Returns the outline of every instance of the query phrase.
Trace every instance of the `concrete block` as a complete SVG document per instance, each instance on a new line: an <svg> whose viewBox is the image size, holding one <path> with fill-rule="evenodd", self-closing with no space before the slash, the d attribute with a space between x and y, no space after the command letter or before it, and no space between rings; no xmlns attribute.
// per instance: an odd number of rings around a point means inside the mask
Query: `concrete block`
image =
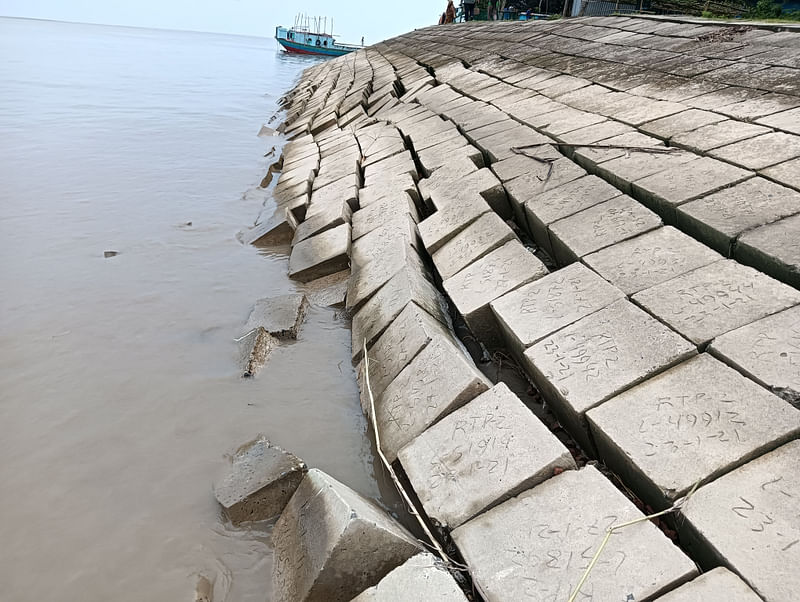
<svg viewBox="0 0 800 602"><path fill-rule="evenodd" d="M449 241L484 214L491 212L491 208L481 196L476 194L466 194L460 197L454 193L446 193L437 191L431 196L434 203L443 207L419 223L418 230L423 243L430 254L434 254ZM440 200L440 196L445 198Z"/></svg>
<svg viewBox="0 0 800 602"><path fill-rule="evenodd" d="M414 201L407 193L402 192L395 196L387 196L373 203L354 213L352 217L352 235L354 241L382 226L408 216L416 223L420 218Z"/></svg>
<svg viewBox="0 0 800 602"><path fill-rule="evenodd" d="M386 388L376 403L375 419L379 429L383 451L390 462L394 461L402 448L441 418L490 388L491 384L460 349L442 337L437 337L416 356Z"/></svg>
<svg viewBox="0 0 800 602"><path fill-rule="evenodd" d="M779 602L794 599L800 587L800 572L786 569L800 564L800 526L797 520L797 499L800 495L800 441L793 441L700 488L683 511L682 538L695 552L703 564L710 566L724 565L739 574L762 599L768 602Z"/></svg>
<svg viewBox="0 0 800 602"><path fill-rule="evenodd" d="M575 463L568 450L528 408L503 383L499 383L429 428L401 450L398 457L429 518L450 529L457 527L478 514L544 481L560 471L574 469Z"/></svg>
<svg viewBox="0 0 800 602"><path fill-rule="evenodd" d="M625 297L622 291L613 286L582 264L575 263L536 281L525 285L493 301L490 306L504 335L506 343L515 357L520 358L526 349L543 338Z"/></svg>
<svg viewBox="0 0 800 602"><path fill-rule="evenodd" d="M419 247L419 243L415 223L410 215L406 214L393 219L374 229L361 237L353 243L351 254L354 272L364 268L377 261L391 261L391 257L385 256L390 247L398 248L397 244L402 241L404 245L415 249Z"/></svg>
<svg viewBox="0 0 800 602"><path fill-rule="evenodd" d="M641 512L593 466L587 466L579 471L567 471L483 514L455 530L451 535L471 570L476 587L487 602L502 602L527 599L562 601L569 598L600 544L608 527L642 517ZM581 590L579 600L648 600L679 585L698 574L694 564L649 521L643 521L612 536Z"/></svg>
<svg viewBox="0 0 800 602"><path fill-rule="evenodd" d="M691 151L704 153L716 148L723 147L739 141L745 140L771 132L769 128L745 122L733 120L726 120L721 122L705 126L673 136L671 140L671 144Z"/></svg>
<svg viewBox="0 0 800 602"><path fill-rule="evenodd" d="M549 336L530 347L524 354L524 367L567 430L588 450L592 450L583 416L585 412L636 384L688 358L697 352L694 346L628 301L622 300L592 314Z"/></svg>
<svg viewBox="0 0 800 602"><path fill-rule="evenodd" d="M447 204L465 196L480 195L487 202L494 212L506 219L512 216L505 189L500 182L488 168L484 168L465 173L458 170L451 170L449 164L434 172L430 178L420 181L420 189L421 195L431 209L438 210L442 208Z"/></svg>
<svg viewBox="0 0 800 602"><path fill-rule="evenodd" d="M265 520L279 515L287 504L307 472L306 464L294 455L270 443L265 437L261 436L239 448L232 457L230 467L225 471L225 475L214 483L214 493L226 516L235 524L243 522Z"/></svg>
<svg viewBox="0 0 800 602"><path fill-rule="evenodd" d="M428 553L422 553L413 557L384 577L378 585L366 590L355 598L351 602L418 602L423 600L431 602L467 602L465 595L443 564L438 558Z"/></svg>
<svg viewBox="0 0 800 602"><path fill-rule="evenodd" d="M730 260L726 260L710 264L635 294L631 299L697 345L704 345L714 338L739 327L800 303L800 292L753 269Z"/></svg>
<svg viewBox="0 0 800 602"><path fill-rule="evenodd" d="M800 158L787 161L762 170L761 174L784 185L792 187L796 189L800 189Z"/></svg>
<svg viewBox="0 0 800 602"><path fill-rule="evenodd" d="M743 232L800 212L800 192L779 185L760 177L748 180L737 185L684 205L677 209L677 223L681 229L703 241L725 255L729 255L734 240Z"/></svg>
<svg viewBox="0 0 800 602"><path fill-rule="evenodd" d="M273 336L279 339L296 339L300 325L303 321L308 304L306 297L302 292L275 297L259 299L255 304L246 323L245 330L248 331L259 327L263 328Z"/></svg>
<svg viewBox="0 0 800 602"><path fill-rule="evenodd" d="M251 244L257 246L278 246L290 244L294 235L297 224L292 213L286 208L279 208L274 211L272 216L259 224L249 229L240 231L237 235L238 240L244 244Z"/></svg>
<svg viewBox="0 0 800 602"><path fill-rule="evenodd" d="M275 549L273 571L273 594L275 602L347 602L366 589L375 585L392 570L421 551L421 546L411 534L375 504L319 470L313 469L308 472L273 529L272 542Z"/></svg>
<svg viewBox="0 0 800 602"><path fill-rule="evenodd" d="M336 201L325 204L321 204L313 202L308 207L305 220L297 226L291 243L295 245L302 241L322 232L350 222L351 218L351 209L348 203L339 201Z"/></svg>
<svg viewBox="0 0 800 602"><path fill-rule="evenodd" d="M754 380L785 399L796 404L800 401L800 306L796 306L746 325L715 338L709 347L710 352Z"/></svg>
<svg viewBox="0 0 800 602"><path fill-rule="evenodd" d="M583 257L582 261L604 278L630 295L721 259L720 255L709 248L670 226L665 226Z"/></svg>
<svg viewBox="0 0 800 602"><path fill-rule="evenodd" d="M350 224L344 224L302 241L293 247L289 262L289 278L307 282L342 270L348 267L349 263L350 241Z"/></svg>
<svg viewBox="0 0 800 602"><path fill-rule="evenodd" d="M795 215L745 232L739 236L734 249L734 257L741 262L754 267L796 288L800 288L800 215Z"/></svg>
<svg viewBox="0 0 800 602"><path fill-rule="evenodd" d="M503 245L443 282L443 286L456 308L463 317L476 337L486 345L492 346L502 344L502 334L489 306L493 300L525 284L545 276L548 272L543 263L517 240L512 240Z"/></svg>
<svg viewBox="0 0 800 602"><path fill-rule="evenodd" d="M677 150L667 153L655 153L632 150L626 156L626 150L617 150L608 151L611 159L597 163L595 168L598 175L627 194L631 194L631 182L635 181L656 173L677 169L689 162L699 160L698 156L687 151ZM576 151L576 157L589 155L589 151ZM643 140L642 143L652 147L651 143ZM614 144L610 140L603 143ZM622 154L615 155L618 151Z"/></svg>
<svg viewBox="0 0 800 602"><path fill-rule="evenodd" d="M701 354L617 396L588 412L587 416L600 456L608 466L644 499L656 507L667 507L689 492L696 482L705 483L800 435L800 411L708 354Z"/></svg>
<svg viewBox="0 0 800 602"><path fill-rule="evenodd" d="M645 133L667 140L678 134L692 131L710 124L718 123L728 118L715 112L696 109L690 109L685 111L666 117L647 122L638 128Z"/></svg>
<svg viewBox="0 0 800 602"><path fill-rule="evenodd" d="M525 220L521 223L526 224L535 242L552 256L553 252L549 235L548 226L559 220L621 195L620 191L596 176L583 176L561 185L543 191L524 202Z"/></svg>
<svg viewBox="0 0 800 602"><path fill-rule="evenodd" d="M748 169L759 170L800 156L800 136L781 132L773 132L711 150L709 154L714 157L719 158Z"/></svg>
<svg viewBox="0 0 800 602"><path fill-rule="evenodd" d="M408 173L398 175L386 174L381 174L371 179L370 182L366 182L364 187L359 190L359 204L362 209L375 201L390 195L397 195L401 193L409 194L415 201L419 199L419 195L415 180Z"/></svg>
<svg viewBox="0 0 800 602"><path fill-rule="evenodd" d="M622 195L591 207L573 215L554 222L549 226L550 240L554 256L557 262L563 265L575 261L584 256L622 241L655 229L663 224L657 215L629 197Z"/></svg>
<svg viewBox="0 0 800 602"><path fill-rule="evenodd" d="M256 327L248 332L243 338L239 340L241 355L244 360L244 366L242 374L242 378L249 378L255 376L265 364L270 354L278 345L278 340L262 327Z"/></svg>
<svg viewBox="0 0 800 602"><path fill-rule="evenodd" d="M413 301L442 324L450 324L444 300L434 285L414 266L408 266L398 272L368 300L352 318L352 361L357 362L362 356L364 338L369 349L375 341L406 306L409 302Z"/></svg>
<svg viewBox="0 0 800 602"><path fill-rule="evenodd" d="M461 270L480 258L509 241L516 240L516 236L509 226L494 211L484 214L449 241L433 254L432 259L440 276L443 280L452 277Z"/></svg>
<svg viewBox="0 0 800 602"><path fill-rule="evenodd" d="M340 308L344 308L350 274L350 270L342 270L342 271L317 279L307 283L304 288L309 302L314 305Z"/></svg>
<svg viewBox="0 0 800 602"><path fill-rule="evenodd" d="M483 156L480 150L464 141L442 143L428 148L418 153L417 157L420 164L426 177L430 177L431 174L439 168L447 164L454 156L464 157L472 161L479 167L483 167Z"/></svg>
<svg viewBox="0 0 800 602"><path fill-rule="evenodd" d="M656 602L705 602L711 600L726 600L738 602L761 602L761 598L739 577L724 567L717 567L708 572L703 574L673 591L658 598Z"/></svg>
<svg viewBox="0 0 800 602"><path fill-rule="evenodd" d="M517 147L546 144L552 142L551 139L531 128L524 126L521 126L508 132L501 132L489 137L483 138L480 143L482 148L492 163L496 162L512 157L516 154L511 149Z"/></svg>
<svg viewBox="0 0 800 602"><path fill-rule="evenodd" d="M342 180L319 189L315 190L311 196L310 204L312 203L317 207L324 207L333 204L340 204L347 203L353 211L358 208L358 197L359 190L357 186L346 180Z"/></svg>

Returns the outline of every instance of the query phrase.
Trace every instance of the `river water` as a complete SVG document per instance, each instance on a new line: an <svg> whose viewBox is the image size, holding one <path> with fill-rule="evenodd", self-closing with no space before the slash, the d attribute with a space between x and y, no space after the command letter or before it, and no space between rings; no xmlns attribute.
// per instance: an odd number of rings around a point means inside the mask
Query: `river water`
<svg viewBox="0 0 800 602"><path fill-rule="evenodd" d="M286 276L287 255L241 246L234 235L257 217L264 199L250 190L264 177L276 139L255 136L275 111L278 98L315 59L285 56L268 39L4 19L0 19L0 382L0 599L11 601L191 601L199 573L216 581L215 600L269 600L270 557L267 533L257 529L233 529L221 520L210 486L232 449L261 433L370 497L380 496L349 356L349 325L330 308L312 307L298 341L279 349L256 379L241 380L237 338L255 299L296 290Z"/></svg>

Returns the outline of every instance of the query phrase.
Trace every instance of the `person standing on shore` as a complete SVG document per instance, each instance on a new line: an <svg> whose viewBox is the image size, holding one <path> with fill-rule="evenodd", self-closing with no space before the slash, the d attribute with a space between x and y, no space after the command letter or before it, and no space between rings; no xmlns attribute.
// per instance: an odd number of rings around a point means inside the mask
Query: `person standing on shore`
<svg viewBox="0 0 800 602"><path fill-rule="evenodd" d="M456 11L452 0L448 0L447 7L445 13L445 24L453 23L455 19Z"/></svg>
<svg viewBox="0 0 800 602"><path fill-rule="evenodd" d="M499 0L489 0L487 10L487 20L498 20L498 16Z"/></svg>
<svg viewBox="0 0 800 602"><path fill-rule="evenodd" d="M475 4L474 0L468 1L469 0L464 0L463 5L463 13L465 21L469 21L473 20L474 16Z"/></svg>

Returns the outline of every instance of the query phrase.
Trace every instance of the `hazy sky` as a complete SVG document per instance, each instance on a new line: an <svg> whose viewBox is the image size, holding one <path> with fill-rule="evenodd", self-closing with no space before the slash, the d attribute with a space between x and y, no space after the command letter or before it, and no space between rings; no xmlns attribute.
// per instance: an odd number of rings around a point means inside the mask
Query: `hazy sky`
<svg viewBox="0 0 800 602"><path fill-rule="evenodd" d="M343 42L359 43L362 35L366 37L366 43L373 43L416 28L434 24L446 5L446 0L410 0L403 2L367 2L363 0L341 0L337 2L318 0L38 0L0 0L0 15L29 17L82 22L234 33L272 37L276 25L292 26L297 12L323 16L334 17L335 31Z"/></svg>

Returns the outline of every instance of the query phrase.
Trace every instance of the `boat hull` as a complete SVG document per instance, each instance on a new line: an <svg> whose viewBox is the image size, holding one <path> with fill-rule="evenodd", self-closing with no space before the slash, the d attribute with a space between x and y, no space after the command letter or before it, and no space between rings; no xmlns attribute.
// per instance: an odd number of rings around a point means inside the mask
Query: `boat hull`
<svg viewBox="0 0 800 602"><path fill-rule="evenodd" d="M308 45L290 41L278 38L277 40L282 47L288 52L301 54L331 56L340 56L352 52L354 49L330 47L326 48Z"/></svg>

